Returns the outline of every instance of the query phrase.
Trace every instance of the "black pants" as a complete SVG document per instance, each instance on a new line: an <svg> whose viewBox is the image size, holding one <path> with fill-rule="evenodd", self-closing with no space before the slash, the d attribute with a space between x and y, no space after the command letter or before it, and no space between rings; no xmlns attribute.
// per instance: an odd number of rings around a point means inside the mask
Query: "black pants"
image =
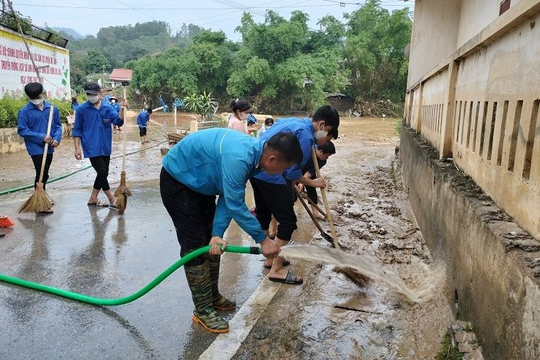
<svg viewBox="0 0 540 360"><path fill-rule="evenodd" d="M272 214L278 222L277 238L286 241L290 240L294 231L298 227L296 226L297 220L294 210L294 202L291 185L272 184L251 177L250 181L253 187L256 209L257 218L263 230L268 230Z"/></svg>
<svg viewBox="0 0 540 360"><path fill-rule="evenodd" d="M95 170L97 174L93 187L94 189L99 190L105 190L103 191L111 190L107 179L109 171L110 156L98 156L96 157L91 157L90 160L91 164Z"/></svg>
<svg viewBox="0 0 540 360"><path fill-rule="evenodd" d="M306 191L309 198L314 204L318 204L318 198L316 188L308 186L305 186Z"/></svg>
<svg viewBox="0 0 540 360"><path fill-rule="evenodd" d="M38 154L40 155L32 155L31 158L33 162L35 168L36 174L34 184L34 190L36 187L36 185L39 180L40 175L43 156L43 154ZM50 166L52 162L53 157L53 153L49 153L46 157L46 161L44 169L42 181L43 185L43 189L45 190L46 183L49 177L49 172Z"/></svg>
<svg viewBox="0 0 540 360"><path fill-rule="evenodd" d="M174 178L162 167L160 178L160 189L162 201L173 221L177 234L177 238L181 248L180 256L182 257L199 248L208 245L211 239L213 222L216 209L216 196L203 195L192 190ZM185 266L195 266L204 263L206 257L199 256L186 264Z"/></svg>

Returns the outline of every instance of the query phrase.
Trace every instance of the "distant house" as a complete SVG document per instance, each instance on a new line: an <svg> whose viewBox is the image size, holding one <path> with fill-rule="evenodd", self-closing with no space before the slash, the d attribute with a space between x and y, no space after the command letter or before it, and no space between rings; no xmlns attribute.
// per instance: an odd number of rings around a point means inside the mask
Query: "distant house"
<svg viewBox="0 0 540 360"><path fill-rule="evenodd" d="M131 82L132 74L132 70L126 69L113 69L113 70L109 77L109 80L113 88L117 86L121 86L123 81L124 82L126 81Z"/></svg>

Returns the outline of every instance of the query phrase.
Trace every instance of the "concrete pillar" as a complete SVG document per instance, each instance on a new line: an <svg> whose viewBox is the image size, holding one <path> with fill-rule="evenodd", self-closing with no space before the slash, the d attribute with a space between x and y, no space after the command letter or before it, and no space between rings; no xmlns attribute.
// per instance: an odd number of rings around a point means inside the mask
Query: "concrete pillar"
<svg viewBox="0 0 540 360"><path fill-rule="evenodd" d="M441 143L439 157L440 159L448 157L452 157L452 143L453 123L455 107L455 87L459 65L459 61L452 61L449 63L448 74L448 82L445 97L442 124L440 144Z"/></svg>

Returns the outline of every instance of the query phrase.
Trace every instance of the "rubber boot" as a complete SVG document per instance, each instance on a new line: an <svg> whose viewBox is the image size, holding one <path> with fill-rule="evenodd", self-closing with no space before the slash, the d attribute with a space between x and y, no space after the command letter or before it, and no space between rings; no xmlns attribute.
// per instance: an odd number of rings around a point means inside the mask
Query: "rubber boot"
<svg viewBox="0 0 540 360"><path fill-rule="evenodd" d="M217 255L207 255L210 271L210 275L212 291L212 303L214 308L218 310L231 310L236 308L236 302L228 299L221 295L219 291L219 280L220 262L221 256Z"/></svg>
<svg viewBox="0 0 540 360"><path fill-rule="evenodd" d="M229 324L219 316L212 306L212 288L210 278L210 272L208 263L207 261L200 265L184 267L188 284L190 288L195 308L193 316L193 321L202 325L207 331L214 333L225 333L229 331Z"/></svg>

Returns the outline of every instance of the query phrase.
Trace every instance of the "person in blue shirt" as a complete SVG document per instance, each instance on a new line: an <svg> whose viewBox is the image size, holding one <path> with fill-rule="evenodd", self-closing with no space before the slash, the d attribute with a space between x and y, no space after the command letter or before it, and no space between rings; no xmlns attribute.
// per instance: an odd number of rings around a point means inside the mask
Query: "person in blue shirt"
<svg viewBox="0 0 540 360"><path fill-rule="evenodd" d="M22 108L18 111L18 133L24 140L27 151L31 158L35 168L36 174L33 188L37 188L40 175L43 156L47 156L42 178L43 190L45 190L46 184L49 177L49 170L52 162L54 149L59 146L62 136L62 126L60 120L59 113L57 108L53 108L53 116L50 134L47 134L48 122L50 111L52 105L45 101L43 97L44 91L42 84L36 82L25 85L24 90L30 101ZM45 143L49 144L47 154L44 154ZM52 208L44 212L52 213Z"/></svg>
<svg viewBox="0 0 540 360"><path fill-rule="evenodd" d="M260 245L264 256L271 259L279 253L279 246L265 234L258 222L251 214L245 202L245 187L249 178L260 172L279 175L287 168L302 161L302 151L298 140L292 133L277 133L265 140L257 139L231 129L215 129L195 132L187 136L171 149L164 158L160 178L160 188L162 200L174 224L181 249L181 258L198 248L211 244L209 255L200 256L185 264L184 269L195 307L193 320L211 332L218 333L228 332L229 324L219 316L215 310L230 310L236 308L236 303L222 296L218 288L220 255L227 245L223 237L232 219Z"/></svg>
<svg viewBox="0 0 540 360"><path fill-rule="evenodd" d="M136 121L139 128L139 132L141 139L141 144L148 143L146 139L147 132L147 128L150 118L150 116L153 112L151 108L149 107L138 114Z"/></svg>
<svg viewBox="0 0 540 360"><path fill-rule="evenodd" d="M87 101L79 106L76 113L74 126L72 134L74 141L76 159L80 160L84 157L89 158L91 163L97 174L89 200L87 205L108 206L114 209L114 195L110 188L107 178L109 171L110 156L112 151L112 126L117 125L123 125L124 111L128 101L124 100L119 114L110 104L105 104L100 98L101 89L98 83L94 82L85 83L84 89L87 96ZM99 200L98 196L101 189L106 194L109 204Z"/></svg>
<svg viewBox="0 0 540 360"><path fill-rule="evenodd" d="M329 157L336 153L335 146L330 140L324 144L318 147L316 152L317 158L317 162L320 170L324 165L325 166ZM301 194L305 187L305 189L310 200L311 200L312 204L311 206L314 217L320 220L324 220L325 218L317 209L313 204L317 205L318 203L318 198L316 188L309 186L305 186L302 184L298 184L298 189ZM312 157L303 168L302 171L305 177L311 179L317 178L315 167Z"/></svg>
<svg viewBox="0 0 540 360"><path fill-rule="evenodd" d="M326 142L328 132L339 127L339 115L333 107L326 105L319 108L311 118L300 119L296 118L280 119L262 135L261 139L267 139L279 132L292 132L299 140L302 150L302 163L286 170L283 174L271 175L262 173L255 176L250 180L253 188L256 207L255 210L256 216L263 230L268 232L272 214L279 224L275 240L280 247L288 244L295 229L297 220L294 209L293 182L297 182L313 187L326 187L325 178L311 179L304 177L301 171L311 157L311 150L314 146L316 139L322 143ZM303 282L302 278L284 268L284 258L276 257L271 264L267 258L264 267L272 266L268 277L270 281L297 285Z"/></svg>
<svg viewBox="0 0 540 360"><path fill-rule="evenodd" d="M110 104L119 114L120 112L120 105L117 100L117 98L113 95L111 96L110 97ZM114 133L122 131L120 126L116 125L114 125Z"/></svg>

